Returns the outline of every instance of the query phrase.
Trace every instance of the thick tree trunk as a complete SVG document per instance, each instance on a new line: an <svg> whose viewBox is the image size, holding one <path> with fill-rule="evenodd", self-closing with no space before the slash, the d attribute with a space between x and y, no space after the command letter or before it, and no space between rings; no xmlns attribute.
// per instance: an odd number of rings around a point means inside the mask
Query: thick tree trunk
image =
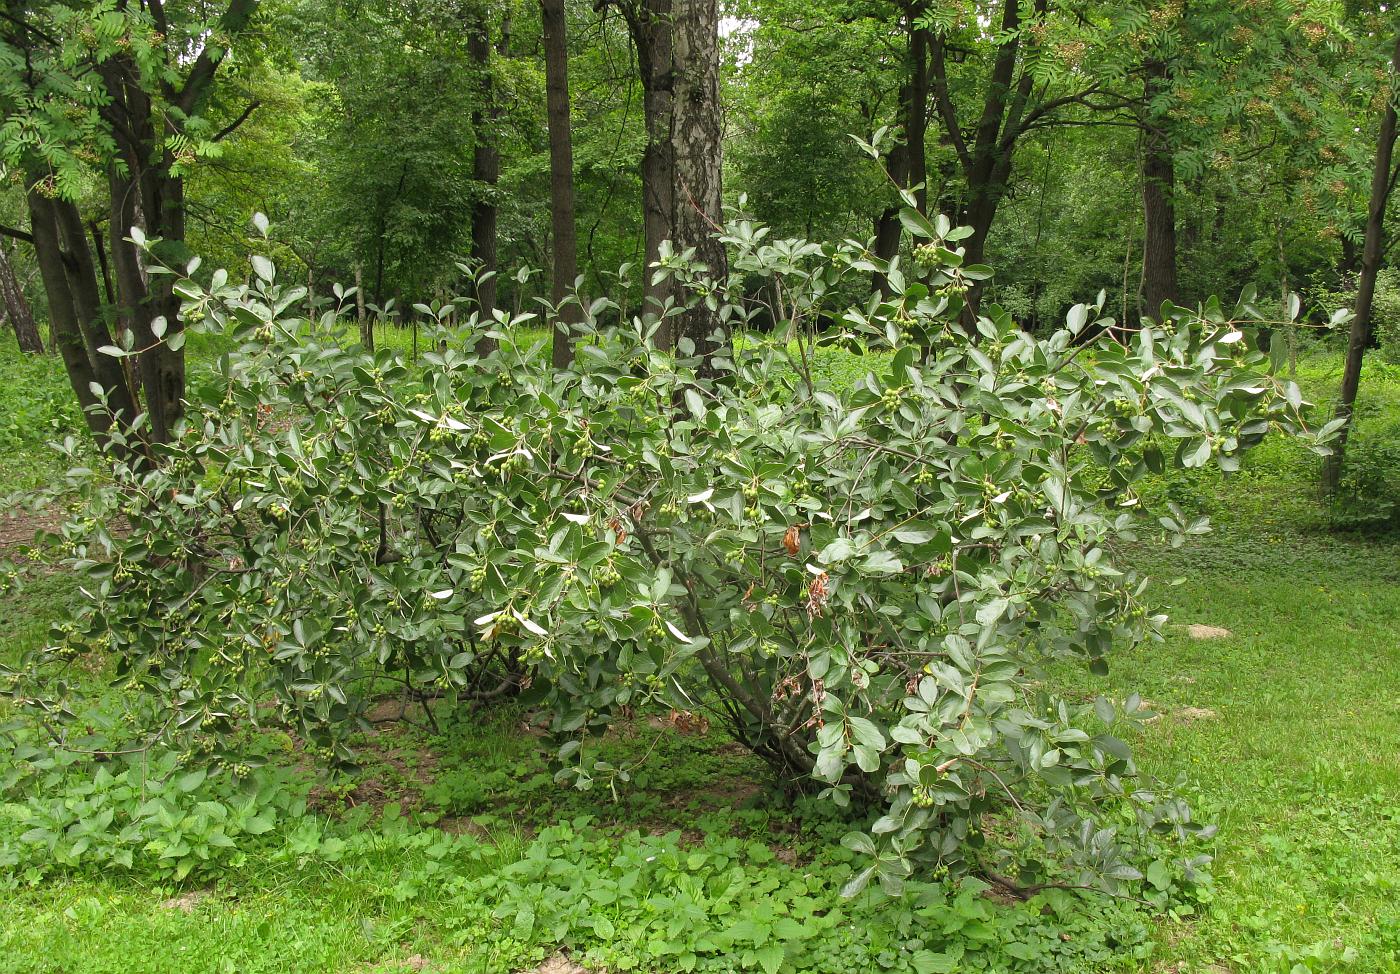
<svg viewBox="0 0 1400 974"><path fill-rule="evenodd" d="M1333 446L1333 453L1323 460L1322 487L1328 493L1335 492L1340 482L1365 353L1369 340L1375 288L1385 249L1385 217L1393 182L1392 166L1397 132L1397 113L1395 93L1391 88L1400 60L1400 36L1397 36L1386 82L1386 107L1381 119L1373 170L1357 294L1336 414L1343 422Z"/></svg>
<svg viewBox="0 0 1400 974"><path fill-rule="evenodd" d="M1142 175L1144 230L1143 271L1139 307L1139 316L1156 319L1164 302L1178 300L1178 289L1174 157L1163 118L1149 118L1144 126ZM1165 62L1155 61L1148 64L1144 95L1149 104L1165 84L1167 79Z"/></svg>
<svg viewBox="0 0 1400 974"><path fill-rule="evenodd" d="M675 173L674 243L679 250L694 248L696 261L705 267L705 275L721 287L728 277L727 255L718 235L722 229L722 119L719 100L718 0L678 0L673 11L673 47L675 71L672 131ZM715 358L724 354L729 342L718 313L702 300L680 317L675 341L682 352L686 338L702 360L701 373L716 374Z"/></svg>
<svg viewBox="0 0 1400 974"><path fill-rule="evenodd" d="M647 139L641 162L643 205L644 266L643 273L644 313L660 314L675 294L672 280L658 280L652 268L660 258L662 243L674 238L675 160L672 139L674 92L673 46L671 32L672 0L642 0L641 15L628 18L638 55L643 92L643 107ZM658 345L669 347L671 341L670 326L668 322L657 336Z"/></svg>
<svg viewBox="0 0 1400 974"><path fill-rule="evenodd" d="M473 151L473 178L479 184L478 197L473 206L471 253L478 277L474 294L482 320L491 320L497 305L499 260L498 255L498 209L496 191L500 176L501 160L495 128L502 111L496 96L491 66L492 45L485 10L478 10L469 25L468 52L480 76L478 107L473 111L472 124L475 139ZM509 48L510 23L508 14L495 48L497 55L505 56ZM487 338L478 343L478 351L483 354L490 353L493 342Z"/></svg>
<svg viewBox="0 0 1400 974"><path fill-rule="evenodd" d="M26 197L37 260L48 303L51 343L56 347L64 363L66 374L92 434L102 447L112 445L113 425L122 437L137 414L134 397L118 358L98 352L99 347L113 344L97 295L98 287L75 205L64 200L55 200L31 188ZM79 250L69 250L74 224L78 229ZM107 399L107 409L102 409L95 387L100 388ZM119 456L125 456L136 444L116 448Z"/></svg>
<svg viewBox="0 0 1400 974"><path fill-rule="evenodd" d="M44 350L44 345L30 307L14 269L8 245L0 242L0 298L3 302L4 310L15 334L21 352L41 354Z"/></svg>
<svg viewBox="0 0 1400 974"><path fill-rule="evenodd" d="M145 276L139 247L124 240L135 226L156 243L161 261L177 268L186 260L184 190L167 137L182 131L182 120L199 115L217 69L231 46L226 39L242 32L257 9L259 0L229 0L208 43L186 61L172 52L165 64L140 63L127 52L97 60L93 72L104 90L103 116L108 123L114 157L108 161L112 286L116 300L104 306L99 280L107 282L106 267L99 279L82 219L72 202L48 198L32 188L49 175L46 163L32 158L26 161L28 200L38 261L50 304L51 338L60 350L80 405L93 406L92 384L101 385L114 416L103 417L89 411L88 422L99 441L125 441L130 450L144 449L125 434L138 412L137 384L128 382L121 360L95 351L112 343L105 314L111 307L129 329L140 388L144 392L147 421L141 438L156 442L170 441L183 410L185 376L183 351L171 349L167 341L181 332L174 275ZM22 17L11 17L0 31L8 45L30 58L37 34L25 28ZM158 91L170 110L154 107L151 91Z"/></svg>
<svg viewBox="0 0 1400 974"><path fill-rule="evenodd" d="M172 291L173 275L146 275L139 248L127 240L133 227L140 227L148 238L161 238L178 246L183 240L183 182L161 165L135 170L135 177L112 168L109 175L112 206L110 225L112 261L119 304L118 311L134 339L136 375L142 390L151 438L156 443L170 442L184 408L185 374L183 350L171 350L166 341L181 330L179 301ZM162 335L156 335L156 323L163 319L166 328Z"/></svg>
<svg viewBox="0 0 1400 974"><path fill-rule="evenodd" d="M555 368L566 368L572 363L573 351L569 325L578 320L578 302L571 299L577 276L577 238L576 233L570 100L568 82L568 54L564 0L541 0L546 73L547 117L551 175L551 209L553 241L552 299L556 309L552 348L552 362Z"/></svg>

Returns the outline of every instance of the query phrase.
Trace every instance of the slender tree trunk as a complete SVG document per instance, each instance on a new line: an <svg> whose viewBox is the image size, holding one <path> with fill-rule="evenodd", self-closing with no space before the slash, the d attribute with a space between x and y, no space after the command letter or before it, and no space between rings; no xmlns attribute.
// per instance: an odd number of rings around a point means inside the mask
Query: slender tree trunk
<svg viewBox="0 0 1400 974"><path fill-rule="evenodd" d="M1144 227L1143 275L1139 306L1140 317L1158 318L1163 302L1178 300L1177 252L1175 198L1175 174L1173 152L1162 118L1149 118L1144 127L1142 173ZM1166 64L1158 60L1147 64L1144 98L1150 102L1167 83Z"/></svg>
<svg viewBox="0 0 1400 974"><path fill-rule="evenodd" d="M564 0L541 0L546 74L547 118L551 174L551 209L553 240L552 300L556 310L552 347L552 364L559 369L567 368L574 358L569 325L578 320L578 302L570 298L578 276L570 101L568 81L568 52Z"/></svg>
<svg viewBox="0 0 1400 974"><path fill-rule="evenodd" d="M362 277L363 278L361 265L357 263L354 268L355 294L357 323L362 345L367 350L373 352L374 348L374 336L373 319L366 314Z"/></svg>
<svg viewBox="0 0 1400 974"><path fill-rule="evenodd" d="M672 127L675 173L675 245L682 250L694 248L696 261L705 267L705 275L721 288L728 277L727 255L718 235L722 229L722 119L719 96L718 0L678 0L673 11L673 48L676 67ZM676 345L684 353L686 339L701 358L701 374L717 374L715 360L727 348L728 338L718 312L702 300L680 317Z"/></svg>
<svg viewBox="0 0 1400 974"><path fill-rule="evenodd" d="M985 89L981 110L970 138L960 128L957 109L950 90L946 66L946 43L938 36L930 39L934 93L945 136L955 149L968 191L959 221L974 231L963 243L965 264L983 263L990 230L1011 174L1017 140L1026 132L1028 108L1034 98L1035 76L1023 66L1018 79L1017 70L1022 61L1021 46L1022 5L1018 3L1002 4L1001 31L1005 39L999 42ZM960 318L964 328L973 335L984 282L974 282L965 296L965 304ZM1048 0L1033 0L1032 8L1037 15L1044 15Z"/></svg>
<svg viewBox="0 0 1400 974"><path fill-rule="evenodd" d="M1340 483L1347 441L1350 433L1365 352L1369 341L1375 288L1385 249L1385 217L1392 186L1392 167L1397 131L1396 97L1393 88L1396 70L1400 68L1400 36L1397 35L1386 81L1386 107L1381 119L1373 170L1357 294L1336 414L1343 422L1330 455L1323 460L1322 487L1328 493L1334 493Z"/></svg>
<svg viewBox="0 0 1400 974"><path fill-rule="evenodd" d="M478 197L473 206L471 254L478 275L475 296L482 319L490 321L496 308L498 289L498 209L496 191L500 176L501 160L495 128L503 111L496 96L491 66L492 45L485 10L481 9L475 13L469 26L468 53L480 73L478 108L473 111L472 124L475 140L473 152L473 177L478 184ZM495 47L496 54L503 57L509 52L510 22L508 14ZM478 351L483 354L490 353L492 342L489 338L478 342Z"/></svg>
<svg viewBox="0 0 1400 974"><path fill-rule="evenodd" d="M89 230L103 286L103 292L108 304L113 306L117 304L102 232L98 222L94 220L89 223Z"/></svg>
<svg viewBox="0 0 1400 974"><path fill-rule="evenodd" d="M21 352L43 354L44 346L29 305L14 269L8 244L0 243L0 299L3 303L5 313L10 322Z"/></svg>

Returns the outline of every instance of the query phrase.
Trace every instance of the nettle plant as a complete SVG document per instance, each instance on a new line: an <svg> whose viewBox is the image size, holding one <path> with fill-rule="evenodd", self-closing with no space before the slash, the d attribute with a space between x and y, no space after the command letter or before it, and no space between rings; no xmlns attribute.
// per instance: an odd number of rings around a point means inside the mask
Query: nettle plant
<svg viewBox="0 0 1400 974"><path fill-rule="evenodd" d="M997 869L1018 844L1056 867L1017 862L1022 878L1072 877L1109 886L1136 879L1130 836L1198 832L1184 805L1142 789L1116 726L1144 718L1139 702L1079 704L1054 695L1041 664L1071 656L1102 672L1111 649L1138 642L1163 622L1144 607L1145 580L1114 563L1110 551L1143 524L1133 486L1149 471L1216 464L1227 470L1271 428L1323 445L1329 430L1308 431L1297 389L1280 383L1217 304L1160 326L1124 330L1083 304L1047 339L1027 335L994 306L965 331L963 294L987 269L960 266L959 230L909 211L905 224L922 239L912 265L881 267L892 294L844 307L839 296L876 269L862 245L769 240L766 229L738 221L726 231L736 277L761 278L780 331L766 335L744 328L759 309L675 252L662 262L686 296L667 315L704 302L737 336L714 368L654 346L655 316L604 327L615 305L583 302L574 366L555 371L524 317L483 321L451 306L419 309L456 326L439 330L419 363L361 349L335 309L313 324L297 317L304 297L259 256L249 282L180 280L189 318L231 337L177 438L147 467L116 464L114 477L75 468L68 485L84 493L87 515L63 527L63 544L90 597L47 649L12 674L10 691L61 737L72 690L65 673L86 649L113 657L120 682L157 700L161 733L243 771L223 742L236 724L281 721L327 757L352 758L344 742L388 679L451 708L518 693L550 717L562 783L620 785L629 771L597 760L589 739L642 705L705 711L788 782L870 815L846 843L871 857L850 891L876 877L891 892L916 870ZM852 383L826 382L811 366L819 343L843 343L868 352L869 371ZM1174 540L1205 529L1176 512L1145 523ZM1020 840L985 844L986 831Z"/></svg>

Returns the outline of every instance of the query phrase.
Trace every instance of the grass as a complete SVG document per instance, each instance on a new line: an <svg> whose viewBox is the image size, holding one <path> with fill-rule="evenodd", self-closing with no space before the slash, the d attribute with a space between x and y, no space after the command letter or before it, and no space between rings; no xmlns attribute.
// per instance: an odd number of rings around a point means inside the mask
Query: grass
<svg viewBox="0 0 1400 974"><path fill-rule="evenodd" d="M1190 924L1163 928L1164 958L1184 963L1187 970L1211 970L1211 962L1229 970L1380 971L1400 970L1400 808L1393 797L1400 793L1400 693L1393 688L1400 669L1400 544L1293 537L1287 547L1250 543L1247 538L1206 542L1199 551L1140 559L1166 578L1186 573L1185 582L1164 595L1175 624L1201 623L1231 631L1224 639L1195 639L1175 628L1161 645L1146 645L1115 660L1106 691L1110 696L1139 691L1162 716L1133 742L1143 770L1168 782L1176 782L1201 817L1220 825L1211 907ZM1092 686L1078 674L1063 674L1089 690Z"/></svg>
<svg viewBox="0 0 1400 974"><path fill-rule="evenodd" d="M932 883L903 904L837 897L852 858L833 842L844 826L805 804L788 810L768 792L758 768L715 736L681 734L645 721L605 742L609 761L646 761L621 796L559 791L550 776L545 746L511 709L431 735L402 726L382 731L357 775L317 782L312 812L255 842L224 866L181 884L139 870L69 869L38 875L0 865L0 972L508 971L532 968L563 943L592 970L740 969L793 971L948 970L1255 972L1400 971L1400 541L1323 530L1335 521L1314 495L1315 462L1291 443L1270 441L1230 480L1200 473L1150 485L1150 495L1213 517L1218 534L1179 551L1159 550L1146 538L1127 558L1160 580L1156 595L1173 619L1165 641L1118 655L1106 681L1067 668L1054 676L1084 694L1140 692L1161 715L1133 740L1143 772L1182 791L1201 818L1216 823L1214 882L1193 909L1155 920L1127 904L1067 893L1043 894L1028 905L998 905L972 890ZM23 489L51 476L38 444L71 421L52 371L0 356L6 409L35 398L38 435L17 436L0 490ZM0 658L12 658L64 615L72 584L49 575L0 602ZM1400 369L1368 365L1359 441L1383 443L1400 420ZM1336 355L1306 359L1299 380L1319 400L1336 384ZM1228 629L1224 638L1194 639L1182 627L1193 622ZM834 357L818 365L837 374L862 367Z"/></svg>

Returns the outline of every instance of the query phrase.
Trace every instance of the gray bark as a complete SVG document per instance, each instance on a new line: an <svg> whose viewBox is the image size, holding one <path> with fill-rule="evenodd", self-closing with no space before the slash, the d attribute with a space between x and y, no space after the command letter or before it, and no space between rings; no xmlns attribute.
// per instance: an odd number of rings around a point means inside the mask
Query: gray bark
<svg viewBox="0 0 1400 974"><path fill-rule="evenodd" d="M719 98L718 0L677 0L673 12L673 48L675 68L672 129L675 175L674 226L673 242L678 250L695 249L695 260L706 268L706 276L721 284L728 276L727 254L717 235L722 230L722 120ZM714 357L723 354L729 340L717 313L701 302L680 317L676 339L689 339L702 361L701 372L714 374Z"/></svg>
<svg viewBox="0 0 1400 974"><path fill-rule="evenodd" d="M3 302L5 314L11 325L21 352L41 354L45 348L30 307L14 269L8 244L0 243L0 298Z"/></svg>

